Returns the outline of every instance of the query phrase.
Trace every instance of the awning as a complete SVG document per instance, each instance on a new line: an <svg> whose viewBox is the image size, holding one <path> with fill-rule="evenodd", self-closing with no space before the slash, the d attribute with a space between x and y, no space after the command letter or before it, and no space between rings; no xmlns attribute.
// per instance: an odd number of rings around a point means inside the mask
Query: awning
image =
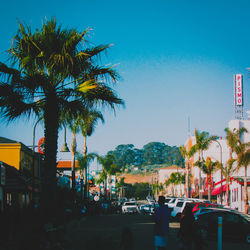
<svg viewBox="0 0 250 250"><path fill-rule="evenodd" d="M217 195L221 193L221 186L219 186L219 187L214 189L211 194L212 195ZM225 192L227 188L225 183L222 187L222 191ZM230 191L230 187L229 185L229 189Z"/></svg>

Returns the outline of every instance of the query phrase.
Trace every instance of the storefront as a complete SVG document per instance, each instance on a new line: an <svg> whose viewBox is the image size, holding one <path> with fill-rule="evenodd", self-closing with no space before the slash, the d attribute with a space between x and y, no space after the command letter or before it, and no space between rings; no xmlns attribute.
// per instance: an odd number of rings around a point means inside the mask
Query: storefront
<svg viewBox="0 0 250 250"><path fill-rule="evenodd" d="M2 211L9 207L20 208L26 207L30 204L31 194L31 189L32 191L28 178L22 174L15 168L3 162L0 162L1 170L1 186L0 191L1 209Z"/></svg>
<svg viewBox="0 0 250 250"><path fill-rule="evenodd" d="M229 203L231 208L236 209L242 212L246 211L245 210L244 197L244 178L242 177L231 177L229 185ZM221 183L220 181L216 183L215 184L215 188L212 193L212 195L216 195L217 197L217 203L221 204ZM226 206L227 201L226 192L227 188L225 179L223 179L222 184L222 204ZM248 188L248 200L250 197L250 180L249 176L247 180Z"/></svg>

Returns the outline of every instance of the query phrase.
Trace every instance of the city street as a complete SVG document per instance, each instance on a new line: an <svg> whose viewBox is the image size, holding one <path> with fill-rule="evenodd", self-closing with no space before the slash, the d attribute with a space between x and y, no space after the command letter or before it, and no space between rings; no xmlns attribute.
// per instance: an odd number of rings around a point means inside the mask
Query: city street
<svg viewBox="0 0 250 250"><path fill-rule="evenodd" d="M94 250L101 249L118 250L121 238L122 231L124 227L129 227L132 231L134 242L134 250L154 250L153 242L154 224L151 216L137 215L114 215L106 215L87 217L86 220L79 223L73 220L68 227L68 231L66 239L70 244L70 248L73 250ZM168 249L178 249L178 242L177 233L179 229L179 223L170 223L170 232L168 244ZM249 246L243 243L231 242L223 242L223 250L231 250L235 249L248 250ZM217 249L217 245L216 241L209 241L204 249L209 250L213 250Z"/></svg>

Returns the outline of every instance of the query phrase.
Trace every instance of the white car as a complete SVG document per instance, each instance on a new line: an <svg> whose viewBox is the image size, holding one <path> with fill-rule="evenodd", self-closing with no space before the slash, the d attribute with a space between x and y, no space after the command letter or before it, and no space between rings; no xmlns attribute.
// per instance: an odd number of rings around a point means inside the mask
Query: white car
<svg viewBox="0 0 250 250"><path fill-rule="evenodd" d="M132 213L137 213L138 211L138 210L136 202L125 202L122 206L122 212L123 214Z"/></svg>
<svg viewBox="0 0 250 250"><path fill-rule="evenodd" d="M180 219L181 215L184 210L185 207L187 203L191 203L193 201L187 200L179 200L173 208L173 211L171 212L171 216L178 220Z"/></svg>

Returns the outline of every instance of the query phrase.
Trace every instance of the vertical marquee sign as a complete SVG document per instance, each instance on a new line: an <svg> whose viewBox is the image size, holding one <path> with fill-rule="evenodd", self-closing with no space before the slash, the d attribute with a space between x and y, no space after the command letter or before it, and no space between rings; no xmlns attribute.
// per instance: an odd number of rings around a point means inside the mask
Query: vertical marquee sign
<svg viewBox="0 0 250 250"><path fill-rule="evenodd" d="M243 78L242 74L235 74L234 77L234 98L235 114L235 118L238 119L243 119Z"/></svg>

